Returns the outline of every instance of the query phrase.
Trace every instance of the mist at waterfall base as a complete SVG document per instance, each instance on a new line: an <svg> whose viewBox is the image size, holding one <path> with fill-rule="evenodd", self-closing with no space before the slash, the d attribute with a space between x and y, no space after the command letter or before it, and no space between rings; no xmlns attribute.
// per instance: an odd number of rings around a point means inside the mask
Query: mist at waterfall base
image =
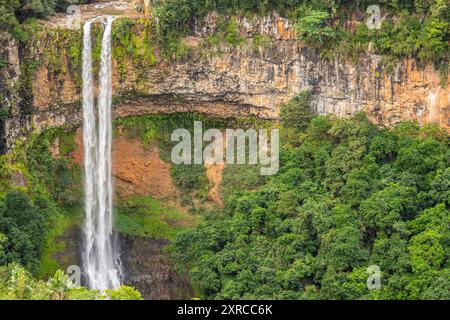
<svg viewBox="0 0 450 320"><path fill-rule="evenodd" d="M119 254L113 229L113 198L111 154L112 148L112 118L111 114L112 98L111 43L111 31L114 17L107 17L104 26L102 41L99 81L99 92L97 108L97 114L95 109L92 68L92 56L91 33L92 21L86 21L83 30L83 39L82 70L83 86L82 90L83 98L83 131L85 180L84 184L85 194L85 220L83 234L83 247L82 251L83 269L85 273L88 287L97 290L113 289L119 287L121 283L121 278Z"/></svg>

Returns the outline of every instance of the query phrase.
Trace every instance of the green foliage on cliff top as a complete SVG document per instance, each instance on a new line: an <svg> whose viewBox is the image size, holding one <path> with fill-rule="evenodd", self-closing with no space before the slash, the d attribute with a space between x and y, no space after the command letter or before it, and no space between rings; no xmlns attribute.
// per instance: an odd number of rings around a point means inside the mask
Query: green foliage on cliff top
<svg viewBox="0 0 450 320"><path fill-rule="evenodd" d="M12 30L19 27L18 23L31 18L45 18L53 14L57 11L65 11L68 6L72 4L82 4L87 2L87 0L0 0L0 24L3 30Z"/></svg>
<svg viewBox="0 0 450 320"><path fill-rule="evenodd" d="M356 59L360 54L367 51L370 42L372 42L375 53L384 55L386 63L392 63L392 60L405 57L418 58L422 63L433 62L442 66L443 71L450 61L450 24L450 3L441 0L421 1L357 1L324 1L320 0L238 1L215 0L211 1L189 1L165 0L157 8L155 14L159 20L158 32L163 41L168 38L175 39L179 36L187 34L193 26L193 18L200 19L208 12L215 10L229 16L237 15L270 14L273 10L288 17L294 22L299 38L307 43L311 47L319 49L323 57L331 59L339 55ZM366 22L369 18L365 11L369 5L379 5L382 11L383 21L381 30L369 30L366 26ZM225 31L225 39L240 39L239 33L236 33L236 27ZM356 27L349 27L348 22L357 16ZM232 40L233 45L241 42Z"/></svg>
<svg viewBox="0 0 450 320"><path fill-rule="evenodd" d="M153 26L149 20L139 20L127 18L119 18L114 22L112 31L113 43L113 56L117 62L120 79L123 79L126 75L126 71L127 63L131 63L133 70L137 73L138 77L142 78L147 70L157 62L153 53L152 42L152 34Z"/></svg>
<svg viewBox="0 0 450 320"><path fill-rule="evenodd" d="M290 0L282 1L187 1L167 0L160 3L154 10L154 15L158 20L138 20L124 17L117 19L113 27L113 55L117 63L120 80L133 78L139 86L145 81L147 72L156 62L154 49L158 47L161 54L165 59L184 60L190 56L194 49L188 42L182 40L183 36L190 34L194 25L194 19L201 19L208 12L216 10L220 13L215 32L207 37L200 45L201 55L221 54L223 46L238 46L248 42L242 35L236 17L244 15L269 14L274 10L286 16L293 22L299 38L310 47L318 49L322 57L332 60L337 57L351 58L356 62L359 56L370 48L372 52L382 55L384 63L391 72L397 60L405 57L416 58L423 64L433 62L440 71L442 86L447 82L450 59L450 5L442 0L404 2L360 1L356 4L352 1ZM33 72L37 69L34 60L47 66L51 77L56 78L68 75L75 80L77 90L81 90L80 68L81 64L81 32L57 29L40 32L41 36L35 36L36 28L29 28L34 24L32 17L42 17L42 12L22 15L29 18L24 25L15 24L12 33L24 42L30 44L28 51L33 51L33 46L45 49L41 55L23 59L23 89L21 95L28 101ZM370 30L366 27L367 15L365 11L368 5L379 4L382 10L383 22L380 30ZM94 73L96 76L100 51L100 26L93 31ZM7 12L16 12L12 4L4 4L0 9L5 11L4 25L10 24ZM259 39L267 40L256 34L252 45L259 50ZM56 86L51 88L53 95L57 95L60 89ZM68 57L68 67L65 66L64 57ZM35 7L45 8L44 4ZM33 3L46 2L38 0Z"/></svg>

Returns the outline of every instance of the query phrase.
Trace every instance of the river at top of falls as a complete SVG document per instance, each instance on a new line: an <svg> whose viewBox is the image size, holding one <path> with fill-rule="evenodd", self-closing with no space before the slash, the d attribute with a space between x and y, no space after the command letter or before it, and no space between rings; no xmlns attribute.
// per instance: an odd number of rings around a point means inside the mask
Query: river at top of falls
<svg viewBox="0 0 450 320"><path fill-rule="evenodd" d="M116 288L120 286L121 282L119 257L113 229L113 197L111 152L112 148L112 118L111 114L112 96L111 29L115 17L108 17L104 23L105 27L103 32L99 80L98 110L96 115L93 88L91 32L92 21L86 22L84 26L82 63L83 93L83 126L85 189L85 209L86 213L84 226L83 266L89 288L101 290Z"/></svg>

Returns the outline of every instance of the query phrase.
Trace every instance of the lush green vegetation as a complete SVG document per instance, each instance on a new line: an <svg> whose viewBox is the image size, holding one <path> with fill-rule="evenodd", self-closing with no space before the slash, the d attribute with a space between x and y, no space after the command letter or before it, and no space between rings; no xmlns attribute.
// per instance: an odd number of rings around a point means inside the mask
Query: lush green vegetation
<svg viewBox="0 0 450 320"><path fill-rule="evenodd" d="M106 290L103 294L95 290L89 290L83 287L76 287L66 274L59 270L47 281L38 280L32 277L28 271L17 264L11 264L7 266L0 266L0 300L101 300L105 299L110 300L141 300L142 298L139 292L130 287L122 286L114 290Z"/></svg>
<svg viewBox="0 0 450 320"><path fill-rule="evenodd" d="M67 244L60 237L70 228L78 225L81 217L77 207L81 198L81 177L79 168L70 160L70 153L75 149L75 135L73 130L61 128L47 131L38 137L31 136L27 145L18 143L9 154L0 157L0 300L33 299L81 300L100 299L141 299L139 292L129 287L122 287L102 293L81 287L76 287L63 272L54 254L65 249ZM52 147L58 155L57 159L49 152Z"/></svg>
<svg viewBox="0 0 450 320"><path fill-rule="evenodd" d="M156 60L153 53L151 35L152 37L152 23L148 20L139 20L127 18L122 18L116 20L113 26L112 34L113 36L113 56L116 60L120 79L123 80L126 76L126 65L131 63L133 71L137 74L138 78L142 78L145 73L145 71L155 64Z"/></svg>
<svg viewBox="0 0 450 320"><path fill-rule="evenodd" d="M5 199L0 205L0 234L2 251L0 251L0 264L6 264L16 262L28 267L28 268L35 271L39 259L44 238L43 230L45 229L44 222L45 212L39 212L38 207L32 203L27 195L21 192L11 192L6 195Z"/></svg>
<svg viewBox="0 0 450 320"><path fill-rule="evenodd" d="M70 157L76 146L75 141L75 129L60 128L48 130L37 138L27 150L27 154L24 158L24 166L31 172L27 175L30 182L30 192L38 194L53 202L60 206L68 208L80 205L80 199L82 199L81 178L81 169L77 164L73 163L73 159ZM49 152L53 147L56 154Z"/></svg>
<svg viewBox="0 0 450 320"><path fill-rule="evenodd" d="M89 0L0 0L0 24L4 30L13 30L13 32L18 31L19 23L27 19L34 18L45 18L53 14L57 11L64 11L70 4L80 4L87 3Z"/></svg>
<svg viewBox="0 0 450 320"><path fill-rule="evenodd" d="M313 116L309 111L309 93L304 93L282 106L281 169L275 177L261 177L258 166L242 165L227 166L223 172L222 189L224 208L206 212L203 216L193 216L178 207L147 197L124 199L118 205L118 230L123 234L174 240L173 253L180 263L189 268L192 282L202 298L353 299L411 299L448 298L450 258L449 209L450 153L447 133L434 126L419 127L414 123L404 123L392 129L381 129L369 123L362 114L348 120L335 120L325 116ZM70 161L70 153L75 149L75 135L73 129L48 130L39 137L31 137L29 146L18 144L12 153L1 157L0 214L0 263L2 267L0 285L2 298L47 299L102 299L98 293L81 288L64 288L64 276L57 271L60 267L53 254L67 245L58 238L79 220L79 214L71 213L81 198L79 168ZM157 144L167 158L172 145L170 134L173 129L183 127L193 131L193 120L203 120L204 129L212 127L244 127L250 125L265 126L255 121L212 119L196 114L175 114L119 119L114 123L122 135L141 140L148 146ZM204 168L174 167L172 174L175 184L187 198L201 194L206 182ZM379 265L381 272L381 290L368 290L366 284L369 265ZM114 297L137 297L132 289L122 288ZM37 279L13 263L20 263L36 276L51 279L47 282ZM12 182L19 174L27 181L22 188Z"/></svg>
<svg viewBox="0 0 450 320"><path fill-rule="evenodd" d="M261 177L258 166L228 166L224 169L221 191L225 207L206 212L203 217L189 215L178 207L147 197L127 199L119 203L117 227L122 234L175 240L173 252L178 261L189 269L192 281L203 298L352 299L450 299L450 277L450 155L448 134L434 126L419 127L416 123L404 123L392 129L381 129L369 123L362 113L347 121L312 115L308 110L309 94L304 93L282 106L282 132L281 169L275 177ZM220 12L216 31L199 45L208 54L219 54L222 46L236 47L248 42L239 31L238 16L265 15L275 10L293 21L299 38L325 58L350 57L355 60L368 49L382 56L388 68L401 58L416 58L421 64L433 63L439 68L443 84L447 81L450 59L450 3L442 0L389 1L285 0L253 1L211 0L165 0L153 11L159 22L121 18L113 26L113 54L121 80L125 81L131 69L138 84L156 62L154 44L158 41L163 58L184 60L193 50L179 39L192 30L194 20L213 10ZM18 142L11 153L0 157L0 299L103 299L98 292L72 287L54 255L67 246L59 237L80 222L78 211L82 197L80 168L71 162L70 153L76 148L73 129L48 130L39 137L31 136L25 145ZM45 18L70 4L86 2L73 0L0 0L0 25L21 42L21 78L17 88L22 99L20 109L25 116L33 113L31 89L34 73L41 64L45 64L52 80L59 84L61 77L70 76L80 90L81 32L60 29L44 30L33 18ZM257 122L250 120L211 119L197 114L174 114L120 119L115 122L128 137L139 139L147 147L158 145L163 160L169 161L171 147L170 134L176 128L184 127L192 132L194 120L203 120L204 128L243 127ZM172 166L172 177L186 207L197 213L207 210L193 201L206 199L210 187L203 165ZM367 28L367 5L380 4L384 18L380 30ZM368 290L366 284L369 265L378 265L381 271L381 290ZM141 298L132 288L124 287L105 294L112 299ZM98 67L102 27L98 25L93 30L94 69ZM254 51L269 47L273 39L256 33L251 40ZM0 121L9 115L9 109L0 109ZM184 101L174 96L165 98L176 104ZM51 95L56 96L61 87L51 87ZM0 56L0 69L8 62Z"/></svg>
<svg viewBox="0 0 450 320"><path fill-rule="evenodd" d="M46 223L46 231L37 273L38 277L42 279L46 279L55 274L56 271L63 268L55 257L55 255L63 250L67 249L68 245L69 245L66 240L62 239L69 230L77 228L81 225L82 217L82 212L81 207L76 207L74 208L65 208L56 214L51 216ZM66 265L76 265L78 261L72 260L62 262ZM75 257L68 257L68 259L72 259Z"/></svg>
<svg viewBox="0 0 450 320"><path fill-rule="evenodd" d="M183 205L194 206L192 199L192 195L201 200L206 200L209 189L209 182L206 176L206 170L204 165L185 165L173 165L171 172L173 177L175 186L183 193Z"/></svg>
<svg viewBox="0 0 450 320"><path fill-rule="evenodd" d="M176 257L189 269L192 281L202 298L254 299L448 299L450 290L450 256L449 207L450 150L447 133L434 126L419 127L414 123L404 123L392 129L381 129L369 123L362 113L349 120L334 120L325 116L310 117L304 116L297 122L290 120L305 114L305 94L282 108L282 132L281 167L279 173L265 181L239 184L243 177L253 176L247 167L225 170L223 182L225 208L207 214L204 221L197 229L179 235L173 249ZM368 278L367 267L377 264L381 271L381 290L368 290L366 283Z"/></svg>
<svg viewBox="0 0 450 320"><path fill-rule="evenodd" d="M163 204L159 201L151 197L134 197L121 200L118 206L117 230L122 234L144 237L150 237L156 239L161 239L174 240L177 234L183 231L192 229L198 222L198 218L187 213L181 208L176 207L174 202L171 206L167 203Z"/></svg>
<svg viewBox="0 0 450 320"><path fill-rule="evenodd" d="M79 186L80 178L79 169L74 165L69 168L68 154L74 147L74 134L63 129L48 131L36 139L31 138L28 146L19 143L11 153L0 157L1 177L2 183L0 187L0 231L2 242L0 253L0 265L18 263L25 267L34 274L51 275L55 272L55 268L43 267L50 265L57 266L51 259L55 238L63 231L56 231L64 227L60 222L65 221L65 216L61 211L61 207L77 205L81 194ZM60 158L56 159L49 153L50 146L56 139L58 143Z"/></svg>

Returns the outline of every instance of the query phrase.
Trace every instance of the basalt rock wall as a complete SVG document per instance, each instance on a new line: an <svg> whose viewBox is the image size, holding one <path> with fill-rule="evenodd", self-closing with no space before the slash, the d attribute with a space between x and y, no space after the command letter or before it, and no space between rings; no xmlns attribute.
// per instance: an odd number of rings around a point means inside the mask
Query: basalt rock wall
<svg viewBox="0 0 450 320"><path fill-rule="evenodd" d="M421 124L436 123L449 129L450 82L441 85L439 74L432 65L421 66L414 60L403 60L396 65L393 71L387 72L383 66L380 57L369 52L363 55L356 61L343 57L336 57L333 61L321 59L319 51L308 48L297 39L292 25L288 20L276 15L263 18L238 18L237 23L240 35L245 41L239 45L221 44L214 48L205 45L207 37L216 33L218 15L210 14L204 21L195 23L190 36L183 38L183 42L192 52L183 59L163 59L156 44L152 47L156 62L149 67L138 70L130 62L120 68L115 58L113 62L114 95L123 97L115 102L114 117L122 117L156 113L191 112L195 111L223 117L244 117L252 115L263 118L278 118L280 105L304 90L310 90L312 94L312 107L316 113L347 117L363 110L374 123L388 127L404 120L415 120ZM71 68L69 59L63 50L58 54L59 74L42 59L42 54L59 33L53 29L48 29L48 34L40 37L32 50L36 60L41 60L32 74L30 103L33 111L27 116L28 122L24 125L21 108L12 106L10 115L4 123L3 138L7 147L25 131L37 130L66 125L78 126L81 122L81 97L79 69ZM254 35L263 35L269 38L268 43L254 47ZM11 58L16 56L17 46L13 41L6 47ZM19 70L20 60L12 58L12 70ZM74 30L71 34L79 40L81 31Z"/></svg>

